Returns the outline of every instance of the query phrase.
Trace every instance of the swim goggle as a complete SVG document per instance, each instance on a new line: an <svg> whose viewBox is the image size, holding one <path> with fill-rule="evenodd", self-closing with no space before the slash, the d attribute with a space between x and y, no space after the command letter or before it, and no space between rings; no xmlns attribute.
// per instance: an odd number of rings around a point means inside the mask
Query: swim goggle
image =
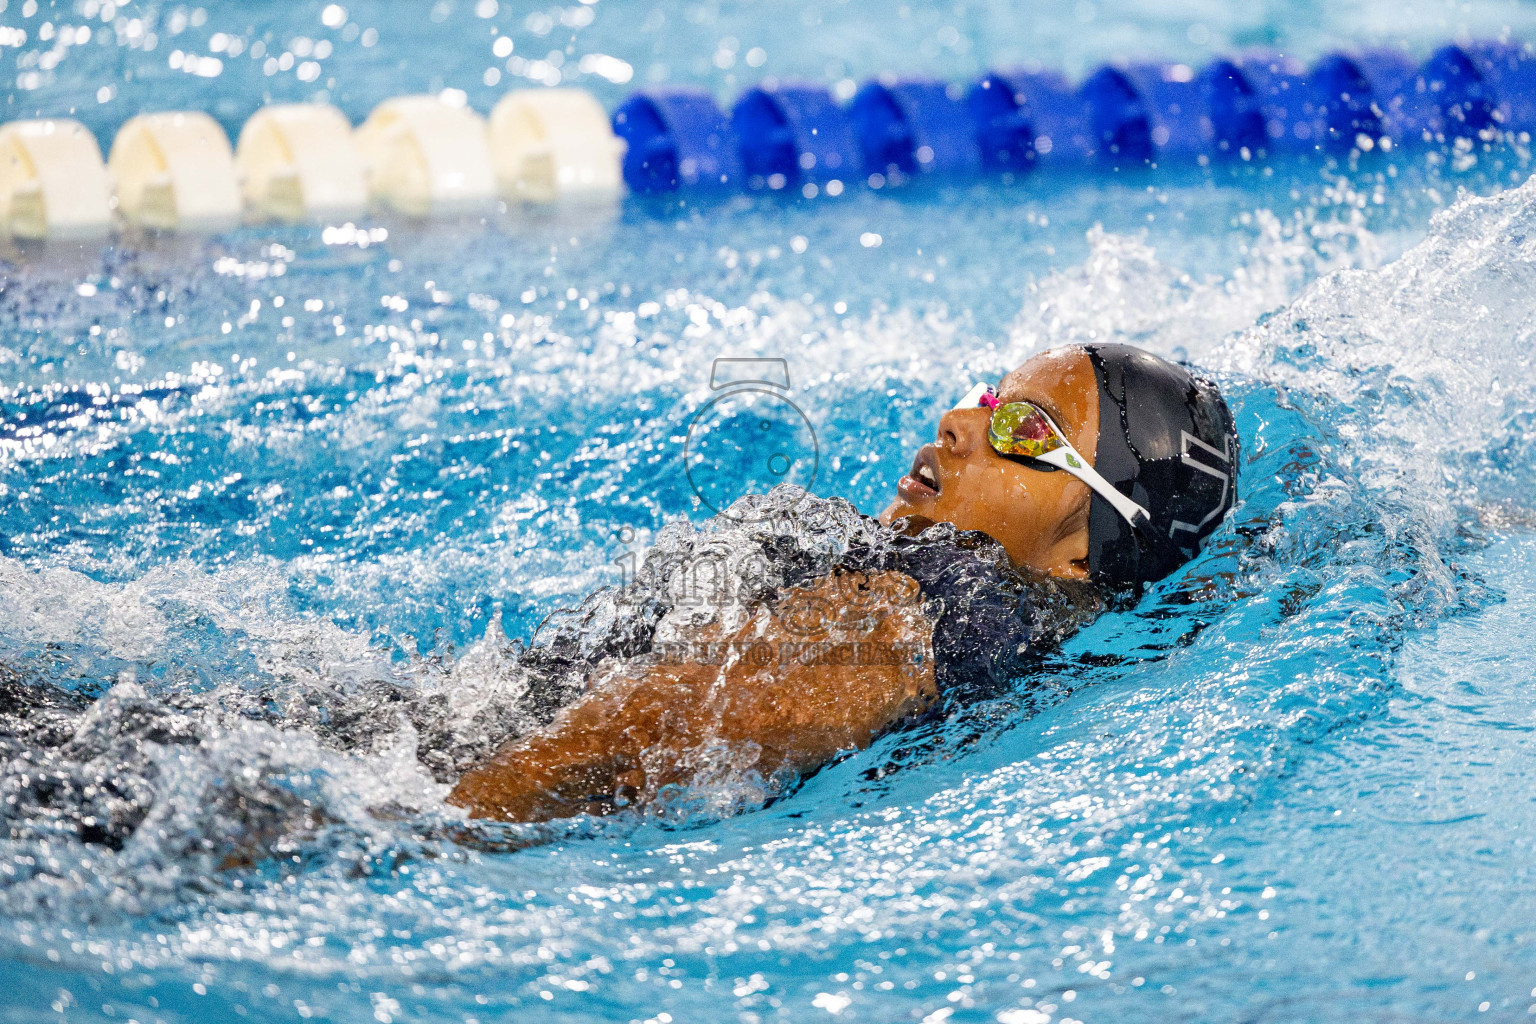
<svg viewBox="0 0 1536 1024"><path fill-rule="evenodd" d="M1065 435L1042 409L1028 402L1000 403L993 386L977 382L953 408L957 409L987 408L992 412L987 436L993 449L1002 456L1026 459L1064 470L1082 482L1111 505L1134 529L1149 523L1150 516L1144 508L1114 488L1066 439Z"/></svg>

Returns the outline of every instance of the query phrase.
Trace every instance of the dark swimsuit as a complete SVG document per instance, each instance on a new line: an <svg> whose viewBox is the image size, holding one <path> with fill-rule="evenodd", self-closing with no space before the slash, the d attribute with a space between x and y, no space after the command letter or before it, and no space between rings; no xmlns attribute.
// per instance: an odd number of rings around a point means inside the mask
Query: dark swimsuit
<svg viewBox="0 0 1536 1024"><path fill-rule="evenodd" d="M934 617L933 648L937 683L943 698L975 699L1000 692L1027 673L1040 652L1055 645L1103 608L1093 587L1026 575L1011 567L999 543L978 532L960 531L944 523L929 528L919 537L893 536L872 517L861 517L866 527L829 565L790 543L764 543L765 556L777 561L783 579L779 589L760 595L764 601L776 600L785 588L802 585L833 571L866 572L897 571L917 580L926 611ZM548 622L519 660L537 681L528 694L549 718L578 694L592 668L605 657L629 658L651 654L655 627L671 606L664 600L652 600L624 615L609 617L586 604L577 614ZM604 620L601 639L593 643L598 622Z"/></svg>
<svg viewBox="0 0 1536 1024"><path fill-rule="evenodd" d="M200 710L231 698L239 712L288 729L302 724L338 750L367 750L405 715L417 729L418 758L440 781L449 782L533 723L550 720L584 690L599 661L651 656L658 624L675 605L662 585L679 567L697 563L706 534L697 533L659 543L635 584L594 594L580 608L550 618L527 647L513 643L507 652L524 672L528 687L507 706L487 706L466 732L440 693L381 679L366 688L275 689L209 695L185 694L171 701L141 694L116 694L114 711L91 730L80 729L93 703L87 696L11 677L0 667L0 769L24 763L0 788L0 823L45 819L89 842L121 847L155 801L156 745L196 744ZM816 529L732 538L736 553L755 545L767 572L754 576L747 599L767 603L830 572L901 572L918 581L925 611L934 619L933 652L941 698L930 713L942 716L955 700L975 700L1008 692L1032 668L1032 662L1103 607L1092 589L1026 576L1012 569L998 544L983 535L934 526L917 539L895 536L845 503L828 503L803 518ZM816 539L837 541L818 549Z"/></svg>
<svg viewBox="0 0 1536 1024"><path fill-rule="evenodd" d="M933 635L936 680L944 698L975 699L999 693L1025 675L1042 650L1053 646L1099 610L1100 602L1092 587L1025 575L1011 566L1000 545L985 535L941 525L926 530L920 538L900 537L878 556L851 550L841 567L869 571L894 570L916 579L929 608L936 616Z"/></svg>

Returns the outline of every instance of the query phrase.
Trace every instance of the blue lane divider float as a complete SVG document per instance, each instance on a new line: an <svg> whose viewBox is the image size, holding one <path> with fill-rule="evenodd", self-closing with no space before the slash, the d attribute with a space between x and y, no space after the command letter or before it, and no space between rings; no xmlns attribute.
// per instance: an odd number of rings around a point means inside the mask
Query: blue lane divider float
<svg viewBox="0 0 1536 1024"><path fill-rule="evenodd" d="M1430 140L1437 134L1436 101L1428 86L1432 79L1421 79L1418 67L1407 54L1395 49L1374 49L1350 55L1334 55L1352 64L1369 89L1369 102L1360 101L1364 108L1376 113L1382 135L1397 146L1410 146ZM1324 95L1343 97L1329 88ZM1422 80L1424 89L1418 88Z"/></svg>
<svg viewBox="0 0 1536 1024"><path fill-rule="evenodd" d="M968 95L967 106L976 127L985 168L1005 172L1024 171L1035 165L1083 165L1096 153L1085 102L1064 76L1056 72L990 72L977 81Z"/></svg>
<svg viewBox="0 0 1536 1024"><path fill-rule="evenodd" d="M636 192L666 192L684 188L715 189L737 185L742 177L736 138L727 120L710 95L700 90L670 89L634 94L621 105L613 119L614 133L628 144L623 165L625 182Z"/></svg>
<svg viewBox="0 0 1536 1024"><path fill-rule="evenodd" d="M860 176L864 164L851 117L823 87L790 85L756 87L744 94L732 110L731 125L737 139L739 156L746 185L749 189L828 188L836 195L847 182Z"/></svg>
<svg viewBox="0 0 1536 1024"><path fill-rule="evenodd" d="M976 127L963 103L963 91L945 82L923 79L870 81L855 94L849 109L869 173L888 179L919 174L970 174L981 170L982 162Z"/></svg>
<svg viewBox="0 0 1536 1024"><path fill-rule="evenodd" d="M1239 60L1238 67L1253 91L1255 105L1265 132L1265 147L1267 152L1279 155L1311 151L1314 147L1311 107L1314 102L1305 68L1299 61L1279 53L1255 52Z"/></svg>
<svg viewBox="0 0 1536 1024"><path fill-rule="evenodd" d="M615 131L632 145L623 169L630 188L646 193L723 186L773 190L861 180L876 188L911 177L1019 173L1047 165L1119 168L1173 161L1252 160L1274 155L1317 154L1338 157L1357 151L1496 140L1536 131L1536 61L1529 46L1485 41L1442 46L1420 65L1402 50L1376 49L1326 54L1309 68L1284 54L1255 51L1196 69L1180 64L1146 62L1100 67L1075 88L1057 73L1035 71L993 71L964 88L935 80L886 78L867 82L840 108L820 85L760 86L740 97L728 120L705 92L682 90L645 91L630 97L615 116Z"/></svg>
<svg viewBox="0 0 1536 1024"><path fill-rule="evenodd" d="M1080 90L1084 103L1092 155L1108 163L1151 161L1154 149L1147 105L1148 97L1144 97L1123 69L1105 66L1089 77Z"/></svg>
<svg viewBox="0 0 1536 1024"><path fill-rule="evenodd" d="M1084 84L1082 91L1089 108L1089 117L1101 159L1116 164L1220 156L1252 156L1263 148L1264 130L1253 89L1236 65L1220 59L1198 73L1184 64L1136 64L1121 68L1103 68Z"/></svg>
<svg viewBox="0 0 1536 1024"><path fill-rule="evenodd" d="M1466 45L1452 44L1441 48L1432 55L1422 72L1425 79L1439 85L1444 98L1439 102L1444 132L1471 136L1490 129L1529 133L1536 125L1536 61L1527 47L1507 42L1475 42Z"/></svg>
<svg viewBox="0 0 1536 1024"><path fill-rule="evenodd" d="M1331 54L1319 61L1312 70L1313 91L1319 105L1313 133L1323 148L1331 152L1346 152L1364 140L1374 140L1391 136L1384 120L1386 110L1391 104L1393 86L1383 82L1380 89L1365 71L1366 63L1345 54Z"/></svg>

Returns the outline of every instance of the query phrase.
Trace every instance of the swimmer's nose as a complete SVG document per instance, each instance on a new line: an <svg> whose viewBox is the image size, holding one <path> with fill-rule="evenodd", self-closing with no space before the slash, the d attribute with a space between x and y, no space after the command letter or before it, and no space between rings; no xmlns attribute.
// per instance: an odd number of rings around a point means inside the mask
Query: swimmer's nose
<svg viewBox="0 0 1536 1024"><path fill-rule="evenodd" d="M986 435L991 416L986 409L953 409L945 413L940 420L937 439L939 446L957 457L965 458L975 452L989 447Z"/></svg>

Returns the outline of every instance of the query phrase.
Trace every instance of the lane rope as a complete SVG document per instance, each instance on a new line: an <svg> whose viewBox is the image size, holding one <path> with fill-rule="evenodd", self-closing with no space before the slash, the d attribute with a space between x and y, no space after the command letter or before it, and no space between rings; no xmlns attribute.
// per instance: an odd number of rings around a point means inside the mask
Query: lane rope
<svg viewBox="0 0 1536 1024"><path fill-rule="evenodd" d="M993 71L967 84L887 76L867 82L844 104L821 85L763 83L744 92L727 112L704 90L678 87L636 91L610 117L592 94L573 88L525 89L506 94L487 117L435 95L386 99L355 129L338 109L323 104L268 105L250 117L233 149L221 126L202 111L171 111L135 115L119 129L105 162L95 137L75 119L47 118L0 124L0 235L26 239L105 236L118 229L206 230L244 221L299 222L362 216L371 206L421 218L488 211L498 203L610 202L623 193L702 193L738 190L838 195L850 188L886 188L917 177L1016 176L1051 167L1106 171L1187 162L1205 165L1312 153L1336 159L1370 151L1528 143L1536 125L1536 55L1525 45L1501 40L1442 45L1420 63L1399 49L1379 48L1326 54L1309 67L1279 53L1255 52L1214 60L1202 68L1161 61L1100 66L1077 86L1051 71Z"/></svg>

